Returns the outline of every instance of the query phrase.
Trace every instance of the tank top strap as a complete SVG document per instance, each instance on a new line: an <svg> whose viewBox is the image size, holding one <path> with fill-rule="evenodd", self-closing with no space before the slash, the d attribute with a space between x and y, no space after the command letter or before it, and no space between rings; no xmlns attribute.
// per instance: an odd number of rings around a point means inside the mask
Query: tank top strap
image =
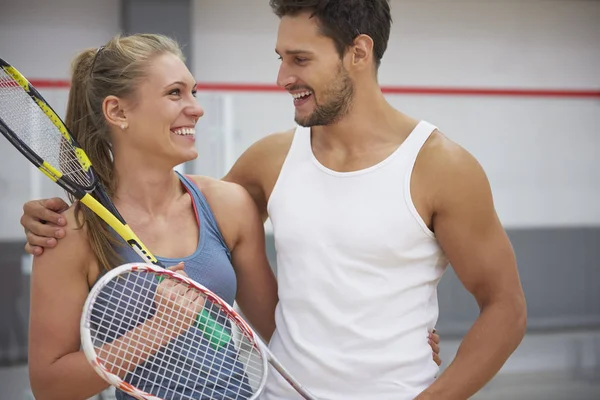
<svg viewBox="0 0 600 400"><path fill-rule="evenodd" d="M206 230L207 233L216 238L227 252L228 257L231 258L231 254L219 228L216 220L208 202L202 192L191 178L176 171L181 181L192 198L194 208L199 224L205 224Z"/></svg>
<svg viewBox="0 0 600 400"><path fill-rule="evenodd" d="M403 158L410 163L414 163L422 147L430 136L437 128L437 127L425 121L420 121L403 143L400 148L403 153Z"/></svg>

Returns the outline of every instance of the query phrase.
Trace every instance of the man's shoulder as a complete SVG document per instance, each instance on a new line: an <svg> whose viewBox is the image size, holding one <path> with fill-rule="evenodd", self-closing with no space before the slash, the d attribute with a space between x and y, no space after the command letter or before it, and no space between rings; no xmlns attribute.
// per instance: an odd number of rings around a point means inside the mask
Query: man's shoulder
<svg viewBox="0 0 600 400"><path fill-rule="evenodd" d="M433 173L445 175L450 175L467 171L476 168L480 168L479 163L474 156L462 146L449 138L437 129L432 132L432 133L423 146L417 160L421 167Z"/></svg>
<svg viewBox="0 0 600 400"><path fill-rule="evenodd" d="M234 165L228 176L236 176L242 174L244 175L267 174L272 171L277 171L283 163L291 146L293 140L295 129L290 130L267 135L256 142L243 152Z"/></svg>
<svg viewBox="0 0 600 400"><path fill-rule="evenodd" d="M415 164L415 168L426 184L437 208L451 199L455 200L460 199L463 193L486 190L489 186L489 181L483 168L475 156L462 146L445 136L442 132L435 130L424 144Z"/></svg>
<svg viewBox="0 0 600 400"><path fill-rule="evenodd" d="M293 140L295 129L268 135L259 140L248 148L238 159L227 174L222 179L227 182L235 183L243 187L252 197L259 209L263 218L266 218L266 207L268 194L274 186L280 171L284 163Z"/></svg>
<svg viewBox="0 0 600 400"><path fill-rule="evenodd" d="M266 155L264 154L276 155L286 155L292 143L296 129L294 128L285 131L272 133L260 139L248 148L248 150L243 154Z"/></svg>

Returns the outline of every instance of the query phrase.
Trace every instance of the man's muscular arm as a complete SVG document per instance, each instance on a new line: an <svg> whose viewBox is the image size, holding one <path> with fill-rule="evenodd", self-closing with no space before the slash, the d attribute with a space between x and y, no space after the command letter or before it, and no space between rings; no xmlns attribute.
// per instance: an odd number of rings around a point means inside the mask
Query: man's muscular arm
<svg viewBox="0 0 600 400"><path fill-rule="evenodd" d="M500 369L522 340L526 329L526 307L513 249L495 211L490 186L484 171L471 154L437 133L427 143L414 167L420 177L426 176L429 187L434 188L430 195L432 208L432 224L436 237L447 256L460 281L476 300L480 310L479 316L464 338L453 361L431 386L416 399L467 399L483 387Z"/></svg>

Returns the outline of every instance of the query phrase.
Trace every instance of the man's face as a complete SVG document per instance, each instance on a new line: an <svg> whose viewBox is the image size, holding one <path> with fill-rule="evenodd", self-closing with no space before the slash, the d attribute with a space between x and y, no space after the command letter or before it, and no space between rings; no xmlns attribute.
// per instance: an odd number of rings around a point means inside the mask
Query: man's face
<svg viewBox="0 0 600 400"><path fill-rule="evenodd" d="M354 83L345 68L332 39L324 36L319 32L319 28L315 18L310 18L310 13L302 13L294 16L284 16L280 22L276 47L276 52L280 55L281 63L277 81L278 85L284 88L294 97L295 115L295 122L302 126L330 125L340 119L348 112L354 93Z"/></svg>

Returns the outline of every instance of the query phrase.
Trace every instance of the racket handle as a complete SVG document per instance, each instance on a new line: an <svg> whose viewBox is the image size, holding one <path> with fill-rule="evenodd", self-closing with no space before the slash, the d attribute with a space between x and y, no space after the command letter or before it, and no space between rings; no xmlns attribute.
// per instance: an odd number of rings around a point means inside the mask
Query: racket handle
<svg viewBox="0 0 600 400"><path fill-rule="evenodd" d="M204 336L210 343L212 348L217 351L231 341L231 336L223 327L214 320L207 310L203 308L196 318L195 327L201 330ZM156 278L159 283L164 279L164 276L157 276Z"/></svg>
<svg viewBox="0 0 600 400"><path fill-rule="evenodd" d="M206 309L203 309L198 315L195 326L202 331L205 338L209 340L213 349L218 350L230 342L231 336L224 328L213 319Z"/></svg>

